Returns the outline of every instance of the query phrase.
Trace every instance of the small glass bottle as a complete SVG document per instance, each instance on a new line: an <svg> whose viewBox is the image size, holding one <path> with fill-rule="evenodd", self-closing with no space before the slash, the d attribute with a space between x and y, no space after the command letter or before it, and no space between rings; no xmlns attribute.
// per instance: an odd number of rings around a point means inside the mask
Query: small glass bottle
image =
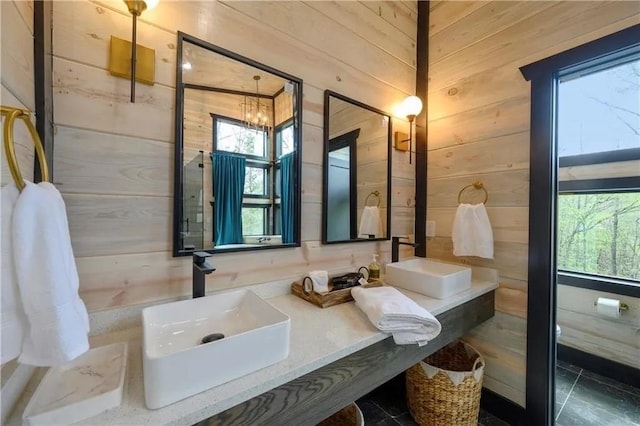
<svg viewBox="0 0 640 426"><path fill-rule="evenodd" d="M373 261L369 264L368 268L369 270L369 281L376 281L380 279L380 265L377 260L379 255L374 253L373 257Z"/></svg>

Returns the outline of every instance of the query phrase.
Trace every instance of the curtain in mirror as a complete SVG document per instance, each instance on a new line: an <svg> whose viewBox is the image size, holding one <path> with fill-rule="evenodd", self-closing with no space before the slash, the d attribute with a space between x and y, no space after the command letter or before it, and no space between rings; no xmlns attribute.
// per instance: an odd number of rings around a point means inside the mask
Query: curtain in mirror
<svg viewBox="0 0 640 426"><path fill-rule="evenodd" d="M216 245L231 244L238 244L243 242L242 221L242 206L245 181L246 159L236 155L216 152L211 154L212 159L214 198L214 229Z"/></svg>
<svg viewBox="0 0 640 426"><path fill-rule="evenodd" d="M295 239L295 210L294 208L295 194L294 176L295 170L294 152L281 156L281 169L282 177L280 181L281 185L281 203L282 225L282 244L294 243Z"/></svg>

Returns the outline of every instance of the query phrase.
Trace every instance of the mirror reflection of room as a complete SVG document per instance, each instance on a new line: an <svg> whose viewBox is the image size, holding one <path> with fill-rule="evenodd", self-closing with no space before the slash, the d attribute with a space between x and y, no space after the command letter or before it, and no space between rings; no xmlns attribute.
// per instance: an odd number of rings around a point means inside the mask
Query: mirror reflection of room
<svg viewBox="0 0 640 426"><path fill-rule="evenodd" d="M182 75L183 85L183 210L180 237L180 249L185 252L204 249L242 249L295 243L295 186L296 164L295 155L294 100L297 83L185 41L183 45Z"/></svg>
<svg viewBox="0 0 640 426"><path fill-rule="evenodd" d="M328 109L327 116L326 166L325 225L325 242L383 239L387 237L388 222L387 215L389 188L389 153L390 117L374 109L356 103L331 92L327 92L326 100Z"/></svg>

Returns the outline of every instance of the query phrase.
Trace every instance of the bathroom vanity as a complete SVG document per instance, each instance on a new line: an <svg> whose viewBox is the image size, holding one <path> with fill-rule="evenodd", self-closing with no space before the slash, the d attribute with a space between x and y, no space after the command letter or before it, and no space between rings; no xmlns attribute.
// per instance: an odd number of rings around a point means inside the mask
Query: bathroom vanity
<svg viewBox="0 0 640 426"><path fill-rule="evenodd" d="M442 324L442 334L421 349L416 345L396 345L391 337L375 329L363 312L351 302L323 309L288 293L288 283L257 286L252 290L291 318L290 351L288 358L280 362L159 409L151 410L145 407L141 350L141 329L139 325L139 312L127 313L132 318L137 318L138 323L132 327L92 337L92 347L127 340L129 347L129 357L124 399L121 405L81 423L95 425L132 424L167 425L259 425L312 425L327 417L385 382L494 315L494 291L497 287L497 276L476 276L475 269L471 288L446 299L436 299L400 289L405 294L435 315ZM44 372L39 372L31 381L8 424L21 424L21 413ZM215 369L216 365L202 365L203 372Z"/></svg>

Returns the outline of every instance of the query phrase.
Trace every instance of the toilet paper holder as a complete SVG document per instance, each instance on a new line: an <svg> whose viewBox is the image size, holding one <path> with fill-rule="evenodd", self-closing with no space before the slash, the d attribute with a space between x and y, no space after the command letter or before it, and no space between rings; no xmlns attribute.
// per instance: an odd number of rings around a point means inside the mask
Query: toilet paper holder
<svg viewBox="0 0 640 426"><path fill-rule="evenodd" d="M618 308L622 311L628 310L629 308L629 306L625 303L620 303L620 308ZM594 301L593 305L596 306L597 306L597 301Z"/></svg>

